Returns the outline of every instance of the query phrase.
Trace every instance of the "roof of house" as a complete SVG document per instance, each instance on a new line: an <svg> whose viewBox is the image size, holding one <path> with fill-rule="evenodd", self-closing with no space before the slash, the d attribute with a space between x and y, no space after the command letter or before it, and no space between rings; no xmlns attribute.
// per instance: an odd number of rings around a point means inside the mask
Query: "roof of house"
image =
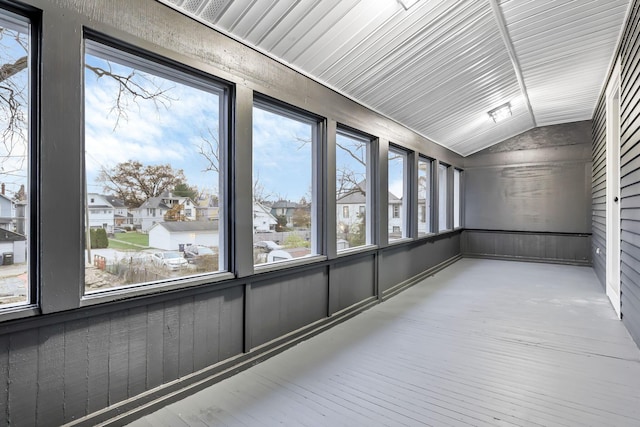
<svg viewBox="0 0 640 427"><path fill-rule="evenodd" d="M275 202L271 205L272 210L273 209L280 208L298 208L298 203L293 202L286 200L279 200Z"/></svg>
<svg viewBox="0 0 640 427"><path fill-rule="evenodd" d="M106 194L108 195L101 195L104 199L108 201L114 208L120 208L125 207L125 205L123 201L117 198L115 197L117 196Z"/></svg>
<svg viewBox="0 0 640 427"><path fill-rule="evenodd" d="M151 197L141 204L139 208L156 208L171 209L163 202L164 198L162 197Z"/></svg>
<svg viewBox="0 0 640 427"><path fill-rule="evenodd" d="M353 190L348 193L338 198L336 202L338 204L365 204L366 200L365 193L357 190Z"/></svg>
<svg viewBox="0 0 640 427"><path fill-rule="evenodd" d="M157 227L161 227L165 228L168 232L185 232L208 231L210 232L217 231L219 227L218 221L167 221L156 223L149 231Z"/></svg>
<svg viewBox="0 0 640 427"><path fill-rule="evenodd" d="M5 242L22 241L26 240L26 237L22 235L8 230L2 229L0 229L0 242Z"/></svg>

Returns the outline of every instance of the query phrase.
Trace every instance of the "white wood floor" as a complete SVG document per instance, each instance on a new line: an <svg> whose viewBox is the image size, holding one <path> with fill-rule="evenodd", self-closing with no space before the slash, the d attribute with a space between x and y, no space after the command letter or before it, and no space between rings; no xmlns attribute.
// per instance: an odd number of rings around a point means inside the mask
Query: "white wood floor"
<svg viewBox="0 0 640 427"><path fill-rule="evenodd" d="M613 311L591 268L501 261L463 259L410 289L340 325L250 369L136 421L133 426L387 426L504 426L640 426L640 352Z"/></svg>

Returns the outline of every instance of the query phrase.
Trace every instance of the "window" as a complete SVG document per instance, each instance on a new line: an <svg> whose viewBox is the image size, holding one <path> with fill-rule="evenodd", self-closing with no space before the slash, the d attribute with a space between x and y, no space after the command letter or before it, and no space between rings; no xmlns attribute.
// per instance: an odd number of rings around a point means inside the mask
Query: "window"
<svg viewBox="0 0 640 427"><path fill-rule="evenodd" d="M432 162L428 159L420 157L418 160L417 186L418 190L418 210L419 214L418 225L418 236L420 237L432 232L431 227L431 168Z"/></svg>
<svg viewBox="0 0 640 427"><path fill-rule="evenodd" d="M6 11L0 11L0 60L2 64L13 64L12 70L4 76L0 88L0 123L2 138L0 146L0 235L0 307L6 307L33 302L29 254L34 251L29 245L35 240L32 226L36 222L31 220L31 200L34 196L32 192L32 155L33 135L31 110L33 106L32 99L34 92L32 88L32 47L29 21L25 18Z"/></svg>
<svg viewBox="0 0 640 427"><path fill-rule="evenodd" d="M453 202L454 228L457 228L461 226L461 181L462 171L458 169L454 169L454 183L453 181L454 189Z"/></svg>
<svg viewBox="0 0 640 427"><path fill-rule="evenodd" d="M447 206L448 197L447 193L448 189L448 166L440 163L438 167L438 230L441 231L448 229L448 204Z"/></svg>
<svg viewBox="0 0 640 427"><path fill-rule="evenodd" d="M407 153L399 148L391 147L388 153L388 202L389 206L388 223L388 237L389 241L399 239L406 236L406 232L405 225L407 212L406 205L406 175Z"/></svg>
<svg viewBox="0 0 640 427"><path fill-rule="evenodd" d="M185 199L224 199L225 156L228 88L209 77L193 71L166 65L159 60L136 55L88 38L85 42L84 84L85 146L85 183L88 193L99 193L126 209L126 214L132 216L139 229L118 234L117 241L89 232L95 222L106 218L94 218L88 213L84 224L87 235L85 246L85 291L89 293L107 288L172 280L176 278L213 273L225 269L225 211L221 210L213 221L189 221L181 211ZM190 243L210 248L208 255L186 259L181 251ZM108 229L113 229L116 218L108 218Z"/></svg>
<svg viewBox="0 0 640 427"><path fill-rule="evenodd" d="M286 260L318 254L316 237L317 219L314 211L317 207L316 178L318 160L319 120L315 117L258 99L253 107L253 195L254 265ZM290 222L285 217L280 223L276 217L274 205L284 203L292 207ZM269 233L274 230L278 233Z"/></svg>
<svg viewBox="0 0 640 427"><path fill-rule="evenodd" d="M370 243L369 222L366 213L366 206L369 202L369 184L367 179L371 139L360 134L339 128L336 138L336 207L338 211L342 205L343 213L342 218L338 218L337 225L337 246L338 250L362 246ZM358 205L357 209L353 205L353 211L350 216L349 207L345 204Z"/></svg>

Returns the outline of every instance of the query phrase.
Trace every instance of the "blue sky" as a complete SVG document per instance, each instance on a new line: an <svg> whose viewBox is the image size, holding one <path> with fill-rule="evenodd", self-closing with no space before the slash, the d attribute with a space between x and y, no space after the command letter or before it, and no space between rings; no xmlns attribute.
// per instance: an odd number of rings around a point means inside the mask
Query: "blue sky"
<svg viewBox="0 0 640 427"><path fill-rule="evenodd" d="M102 184L95 182L101 167L111 168L117 164L129 160L137 160L146 165L169 164L175 169L183 169L189 185L214 192L218 189L217 174L213 172L204 172L209 162L197 151L209 132L218 133L219 110L219 98L217 94L137 71L137 81L150 90L164 90L167 98L156 98L157 101L140 99L135 101L128 97L124 110L125 114L119 116L115 107L119 84L107 76L98 79L93 71L85 68L85 152L88 192L103 192ZM131 74L131 68L106 61L91 55L85 55L86 64L106 68L110 67L114 73L125 76Z"/></svg>

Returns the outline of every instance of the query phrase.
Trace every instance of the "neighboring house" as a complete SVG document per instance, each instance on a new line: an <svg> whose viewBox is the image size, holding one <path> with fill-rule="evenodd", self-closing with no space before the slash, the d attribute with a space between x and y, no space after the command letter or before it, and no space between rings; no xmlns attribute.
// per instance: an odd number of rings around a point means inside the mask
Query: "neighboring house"
<svg viewBox="0 0 640 427"><path fill-rule="evenodd" d="M133 216L125 205L122 200L119 199L112 195L102 195L112 206L114 210L114 225L117 227L125 225L133 225Z"/></svg>
<svg viewBox="0 0 640 427"><path fill-rule="evenodd" d="M16 230L15 229L15 209L14 202L10 198L3 194L0 194L0 229L12 231Z"/></svg>
<svg viewBox="0 0 640 427"><path fill-rule="evenodd" d="M361 215L366 213L366 200L365 196L366 186L366 182L362 181L352 190L340 197L336 201L336 222L339 237L346 239L347 235L355 232L354 227L358 227L361 222ZM403 226L403 200L392 193L388 191L388 233L392 236L397 238L402 236ZM423 221L421 229L425 229L425 224Z"/></svg>
<svg viewBox="0 0 640 427"><path fill-rule="evenodd" d="M275 231L275 227L277 223L276 218L271 213L271 209L265 206L258 202L254 202L253 207L253 222L254 232L262 232Z"/></svg>
<svg viewBox="0 0 640 427"><path fill-rule="evenodd" d="M219 202L218 197L207 194L202 194L198 199L196 205L196 221L210 221L218 219L219 215Z"/></svg>
<svg viewBox="0 0 640 427"><path fill-rule="evenodd" d="M189 197L174 196L170 193L166 193L161 196L149 198L138 208L132 210L133 216L133 221L134 225L139 226L142 232L149 231L156 223L160 223L165 221L164 217L166 213L176 205L182 205L180 212L185 221L196 221L196 205Z"/></svg>
<svg viewBox="0 0 640 427"><path fill-rule="evenodd" d="M389 236L395 238L401 238L404 230L404 223L403 202L401 198L396 197L393 193L389 192L388 195L388 230Z"/></svg>
<svg viewBox="0 0 640 427"><path fill-rule="evenodd" d="M149 229L149 246L160 249L169 250L178 250L189 244L200 245L215 248L219 247L219 239L218 220L212 221L176 221L158 222Z"/></svg>
<svg viewBox="0 0 640 427"><path fill-rule="evenodd" d="M26 262L26 236L7 230L2 230L0 230L0 264L3 262L4 254L8 253L12 253L12 263L22 263Z"/></svg>
<svg viewBox="0 0 640 427"><path fill-rule="evenodd" d="M88 193L87 196L88 224L89 228L94 229L101 228L105 229L108 234L112 232L115 225L115 210L113 205L108 200L108 196L95 193Z"/></svg>
<svg viewBox="0 0 640 427"><path fill-rule="evenodd" d="M362 221L362 215L366 213L366 200L363 183L359 187L350 191L336 200L336 220L338 236L346 240L348 235L356 232Z"/></svg>
<svg viewBox="0 0 640 427"><path fill-rule="evenodd" d="M272 204L270 213L275 217L282 216L286 216L286 226L290 228L293 227L293 217L295 210L301 206L297 203L286 200L279 200Z"/></svg>

